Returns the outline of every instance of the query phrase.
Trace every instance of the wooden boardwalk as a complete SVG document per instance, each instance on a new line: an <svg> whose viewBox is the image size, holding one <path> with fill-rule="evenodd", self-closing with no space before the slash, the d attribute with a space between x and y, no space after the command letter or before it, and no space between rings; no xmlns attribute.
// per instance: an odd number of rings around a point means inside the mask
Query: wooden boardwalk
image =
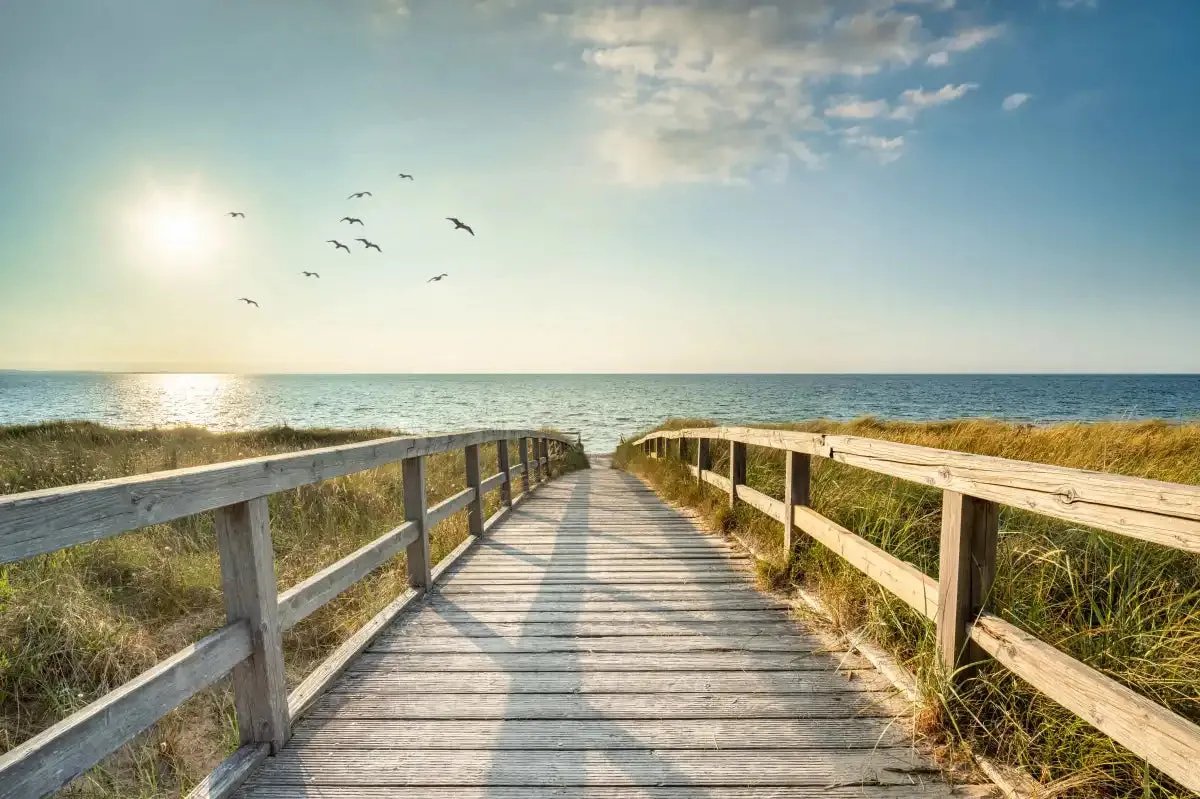
<svg viewBox="0 0 1200 799"><path fill-rule="evenodd" d="M298 723L286 748L262 764L236 794L243 799L282 799L286 797L456 799L541 799L583 796L610 799L890 798L992 795L989 788L949 786L914 747L890 685L854 654L827 650L774 599L754 589L750 564L715 536L706 535L627 474L597 467L546 483L447 572L430 593L387 628Z"/></svg>

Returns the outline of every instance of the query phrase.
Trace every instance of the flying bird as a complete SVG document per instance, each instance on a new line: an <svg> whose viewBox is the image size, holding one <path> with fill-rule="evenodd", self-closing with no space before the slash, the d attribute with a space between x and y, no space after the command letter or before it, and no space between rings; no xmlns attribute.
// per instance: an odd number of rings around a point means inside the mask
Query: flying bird
<svg viewBox="0 0 1200 799"><path fill-rule="evenodd" d="M427 282L437 282L442 280L444 278L449 276L446 272L441 274L430 278Z"/></svg>
<svg viewBox="0 0 1200 799"><path fill-rule="evenodd" d="M311 277L320 278L320 276L318 273L309 271L302 271L301 274L307 277Z"/></svg>
<svg viewBox="0 0 1200 799"><path fill-rule="evenodd" d="M335 249L342 249L349 253L351 252L350 248L346 245L336 240L327 240L327 243L331 243L335 245Z"/></svg>
<svg viewBox="0 0 1200 799"><path fill-rule="evenodd" d="M353 193L346 199L356 199L361 198L365 196L373 196L371 192L367 191L363 191L361 192Z"/></svg>
<svg viewBox="0 0 1200 799"><path fill-rule="evenodd" d="M255 301L251 299L245 297L241 297L237 300L244 302L248 305L252 305L258 308L259 304Z"/></svg>
<svg viewBox="0 0 1200 799"><path fill-rule="evenodd" d="M356 224L363 225L362 219L357 218L353 218L347 216L338 221L346 222L350 224Z"/></svg>
<svg viewBox="0 0 1200 799"><path fill-rule="evenodd" d="M475 235L471 227L467 225L457 218L445 218L454 224L454 230L460 229L464 229L473 236Z"/></svg>
<svg viewBox="0 0 1200 799"><path fill-rule="evenodd" d="M245 218L245 214L242 212L230 212L225 215L234 218Z"/></svg>
<svg viewBox="0 0 1200 799"><path fill-rule="evenodd" d="M413 175L404 173L399 173L399 178L404 179L410 180L410 181L414 180Z"/></svg>
<svg viewBox="0 0 1200 799"><path fill-rule="evenodd" d="M377 245L371 242L364 238L356 238L355 240L363 243L365 248L373 248L378 251L382 252L381 248Z"/></svg>

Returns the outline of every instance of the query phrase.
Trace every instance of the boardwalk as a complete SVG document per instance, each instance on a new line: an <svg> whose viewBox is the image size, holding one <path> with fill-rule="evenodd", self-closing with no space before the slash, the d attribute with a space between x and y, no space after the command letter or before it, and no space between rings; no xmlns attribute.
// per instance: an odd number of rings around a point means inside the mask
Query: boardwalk
<svg viewBox="0 0 1200 799"><path fill-rule="evenodd" d="M706 536L627 474L594 468L547 484L443 578L432 595L388 628L298 724L288 748L262 765L237 794L244 799L383 797L530 799L573 796L744 799L751 797L893 797L958 795L913 751L887 686L864 662L844 652L827 652L773 599L753 589L748 564L716 537Z"/></svg>

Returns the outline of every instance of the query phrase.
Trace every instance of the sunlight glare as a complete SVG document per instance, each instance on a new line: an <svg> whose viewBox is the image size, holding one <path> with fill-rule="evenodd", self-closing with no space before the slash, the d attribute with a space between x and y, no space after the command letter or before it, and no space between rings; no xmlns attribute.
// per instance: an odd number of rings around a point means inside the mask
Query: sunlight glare
<svg viewBox="0 0 1200 799"><path fill-rule="evenodd" d="M183 191L174 197L155 190L132 214L132 236L138 249L157 266L173 266L201 263L214 253L219 243L218 221L222 219L221 213L198 203L193 191Z"/></svg>

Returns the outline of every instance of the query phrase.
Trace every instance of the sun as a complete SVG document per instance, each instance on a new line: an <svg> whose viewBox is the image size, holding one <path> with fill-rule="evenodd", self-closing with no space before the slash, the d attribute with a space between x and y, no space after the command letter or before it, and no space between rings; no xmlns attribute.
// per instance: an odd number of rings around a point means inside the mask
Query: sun
<svg viewBox="0 0 1200 799"><path fill-rule="evenodd" d="M154 189L150 195L137 205L131 215L131 238L143 257L156 266L168 267L200 264L210 259L220 244L221 237L217 223L224 218L217 210L206 206L194 191L184 190L174 194Z"/></svg>

